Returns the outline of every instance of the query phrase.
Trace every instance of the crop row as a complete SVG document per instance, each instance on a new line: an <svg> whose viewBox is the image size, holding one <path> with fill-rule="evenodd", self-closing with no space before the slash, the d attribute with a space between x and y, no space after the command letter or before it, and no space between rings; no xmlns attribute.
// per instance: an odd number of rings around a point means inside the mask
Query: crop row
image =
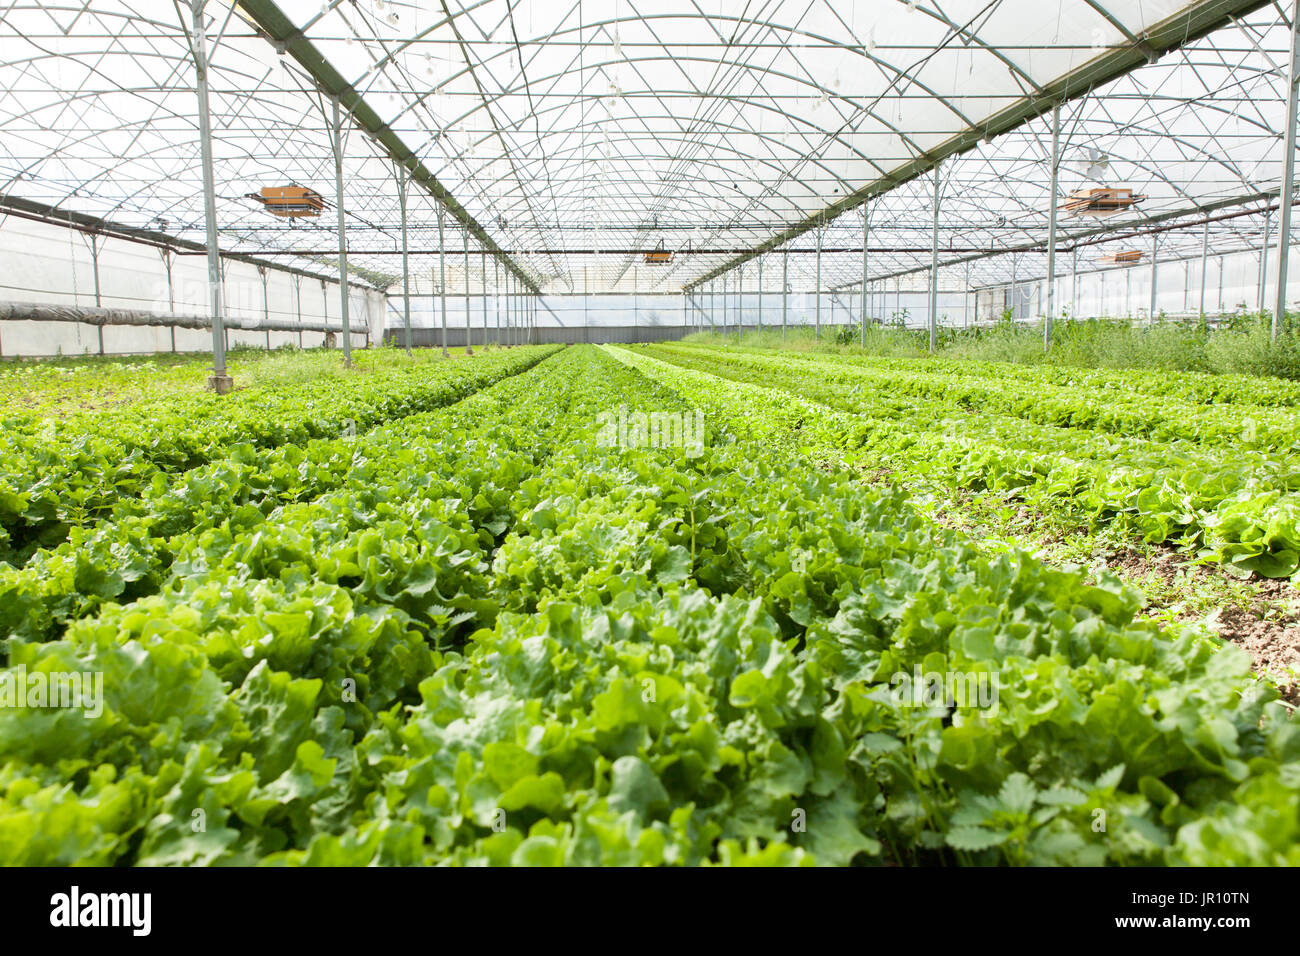
<svg viewBox="0 0 1300 956"><path fill-rule="evenodd" d="M863 467L886 468L905 480L924 480L959 488L1012 490L1037 507L1062 510L1083 521L1110 524L1154 542L1170 541L1211 559L1274 578L1295 575L1300 566L1300 472L1294 457L1240 449L1232 452L1178 439L1162 442L1109 434L1105 431L1042 425L1013 416L921 398L894 397L877 390L839 383L809 362L778 368L739 355L713 356L653 347L648 351L682 367L812 400L805 409L813 419L833 410L844 414L826 419L837 435L833 443L848 449Z"/></svg>
<svg viewBox="0 0 1300 956"><path fill-rule="evenodd" d="M817 381L870 398L874 410L883 402L895 409L920 400L957 414L972 410L1002 414L1038 424L1102 432L1110 436L1130 436L1164 443L1182 439L1216 449L1249 450L1271 455L1293 457L1300 453L1300 422L1293 408L1196 403L1133 392L1114 381L1110 390L1076 383L952 375L948 370L910 364L862 363L823 353L768 353L745 351L731 354L689 345L661 345L658 354L683 357L694 361L738 365L757 371L815 376Z"/></svg>
<svg viewBox="0 0 1300 956"><path fill-rule="evenodd" d="M900 489L875 488L809 461L797 448L817 426L799 428L785 396L688 373L631 353L574 348L405 431L409 460L383 473L367 469L317 500L287 503L245 527L225 522L184 540L155 594L95 608L43 643L14 639L9 668L102 671L106 701L103 715L0 708L0 862L490 863L1293 862L1297 835L1296 726L1248 676L1244 654L1134 620L1138 598L1111 578L1097 587L1022 555L983 556L967 539L916 514ZM600 415L622 405L641 411L705 412L708 440L696 458L677 448L611 447ZM901 700L893 677L917 670L997 675L996 708Z"/></svg>
<svg viewBox="0 0 1300 956"><path fill-rule="evenodd" d="M792 350L782 354L794 361L813 360L863 368L905 372L928 372L968 381L1014 382L1034 386L1051 385L1082 389L1122 398L1139 394L1157 401L1177 401L1196 405L1227 404L1258 408L1300 407L1300 384L1288 380L1241 374L1218 374L1141 369L1096 369L1054 364L1029 365L962 359L885 357L849 352L798 352ZM762 351L726 345L726 352L754 353Z"/></svg>
<svg viewBox="0 0 1300 956"><path fill-rule="evenodd" d="M122 499L167 495L171 476L221 459L245 460L257 467L257 450L303 443L315 438L333 437L453 402L492 382L524 370L555 350L542 346L489 353L453 362L440 362L343 379L329 379L309 384L250 390L224 399L201 393L135 406L127 411L62 419L9 421L0 434L0 562L20 566L39 548L58 545L71 531L110 516Z"/></svg>

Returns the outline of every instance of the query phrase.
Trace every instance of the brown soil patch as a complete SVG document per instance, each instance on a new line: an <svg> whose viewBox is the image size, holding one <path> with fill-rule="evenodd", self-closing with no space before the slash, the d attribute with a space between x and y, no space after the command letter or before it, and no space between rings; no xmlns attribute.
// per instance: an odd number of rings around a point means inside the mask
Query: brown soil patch
<svg viewBox="0 0 1300 956"><path fill-rule="evenodd" d="M1225 605L1217 609L1208 621L1222 639L1238 646L1250 655L1258 672L1266 672L1281 681L1288 675L1300 669L1300 614L1294 609L1300 607L1300 593L1287 579L1275 579L1252 575L1248 580L1254 593L1250 606ZM1189 572L1197 579L1212 580L1224 572L1211 565L1191 565L1181 553L1172 548L1164 548L1158 557L1151 558L1127 549L1106 558L1108 566L1122 576L1141 579L1154 573L1171 585L1176 584L1179 572ZM1300 704L1300 679L1293 679L1288 683L1278 683L1284 699L1293 704ZM1277 612L1279 603L1288 609L1282 613Z"/></svg>
<svg viewBox="0 0 1300 956"><path fill-rule="evenodd" d="M1300 670L1300 621L1293 617L1288 621L1277 621L1262 619L1251 612L1237 607L1226 607L1217 612L1217 626L1220 637L1233 643L1249 653L1258 670L1265 670L1278 678L1284 699L1293 704L1300 704L1300 680L1293 679L1287 684L1280 683L1282 676Z"/></svg>

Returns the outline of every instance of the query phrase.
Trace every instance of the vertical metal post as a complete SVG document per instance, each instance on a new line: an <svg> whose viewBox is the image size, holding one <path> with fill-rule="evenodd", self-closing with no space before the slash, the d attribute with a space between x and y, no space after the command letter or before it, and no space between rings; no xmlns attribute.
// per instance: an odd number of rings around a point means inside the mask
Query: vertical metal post
<svg viewBox="0 0 1300 956"><path fill-rule="evenodd" d="M263 305L266 348L269 353L271 347L270 333L269 324L270 320L269 305L268 276L266 267L259 265L258 268L263 288Z"/></svg>
<svg viewBox="0 0 1300 956"><path fill-rule="evenodd" d="M741 343L743 335L743 271L744 267L743 262L737 266L736 274L737 296L737 345Z"/></svg>
<svg viewBox="0 0 1300 956"><path fill-rule="evenodd" d="M1011 286L1008 292L1008 297L1011 303L1012 314L1011 316L1013 323L1018 316L1019 307L1023 298L1019 292L1018 283L1018 254L1013 252L1011 256L1012 267L1011 272Z"/></svg>
<svg viewBox="0 0 1300 956"><path fill-rule="evenodd" d="M92 234L90 238L90 245L92 260L92 269L94 285L95 306L98 308L102 307L98 254L100 239L98 235ZM97 326L98 348L98 355L104 355L104 345L103 326L102 322Z"/></svg>
<svg viewBox="0 0 1300 956"><path fill-rule="evenodd" d="M932 227L932 250L929 297L929 352L934 353L937 349L937 302L938 280L938 231L940 208L940 166L937 162L934 168L933 214Z"/></svg>
<svg viewBox="0 0 1300 956"><path fill-rule="evenodd" d="M488 288L486 264L486 248L481 250L481 302L483 333L483 348L485 352L489 350L489 333L487 301L488 297Z"/></svg>
<svg viewBox="0 0 1300 956"><path fill-rule="evenodd" d="M763 258L761 254L757 257L757 331L761 336L762 330L763 288Z"/></svg>
<svg viewBox="0 0 1300 956"><path fill-rule="evenodd" d="M1260 265L1258 281L1257 311L1262 314L1265 308L1266 300L1268 251L1271 229L1271 206L1265 210L1265 221L1260 253Z"/></svg>
<svg viewBox="0 0 1300 956"><path fill-rule="evenodd" d="M1155 322L1157 313L1158 299L1158 234L1152 233L1152 254L1150 284L1151 285L1149 315L1149 322Z"/></svg>
<svg viewBox="0 0 1300 956"><path fill-rule="evenodd" d="M964 328L969 328L971 321L971 314L972 308L967 305L972 295L970 278L971 268L971 264L968 259L965 266L965 276L963 298L963 324Z"/></svg>
<svg viewBox="0 0 1300 956"><path fill-rule="evenodd" d="M303 346L302 317L301 289L301 277L296 274L294 276L295 298L295 305L299 327L298 337L299 339L298 346L300 350Z"/></svg>
<svg viewBox="0 0 1300 956"><path fill-rule="evenodd" d="M1078 312L1078 249L1076 245L1072 253L1071 278L1071 290L1070 311L1072 316L1077 318Z"/></svg>
<svg viewBox="0 0 1300 956"><path fill-rule="evenodd" d="M788 272L789 252L788 248L783 250L782 296L782 342L785 344L788 321Z"/></svg>
<svg viewBox="0 0 1300 956"><path fill-rule="evenodd" d="M342 331L345 367L352 367L351 354L349 312L348 275L343 184L343 168L342 164L344 143L339 98L333 97L333 136L332 143L334 148L338 227L340 288L342 315Z"/></svg>
<svg viewBox="0 0 1300 956"><path fill-rule="evenodd" d="M1203 322L1206 316L1206 308L1205 304L1207 275L1208 239L1209 218L1207 214L1203 227L1201 264L1200 275L1199 315Z"/></svg>
<svg viewBox="0 0 1300 956"><path fill-rule="evenodd" d="M1056 103L1052 111L1052 128L1050 184L1047 278L1047 306L1044 324L1044 351L1050 349L1052 324L1055 314L1056 301L1055 288L1056 237L1057 231L1057 201L1059 166L1060 105Z"/></svg>
<svg viewBox="0 0 1300 956"><path fill-rule="evenodd" d="M438 212L439 260L439 288L441 311L442 343L442 357L449 357L447 342L447 314L446 291L446 255L444 226L445 210L440 203Z"/></svg>
<svg viewBox="0 0 1300 956"><path fill-rule="evenodd" d="M470 280L470 264L468 236L468 225L462 230L463 244L464 286L465 310L465 346L467 355L474 354L472 348L471 295Z"/></svg>
<svg viewBox="0 0 1300 956"><path fill-rule="evenodd" d="M1300 93L1300 0L1296 0L1293 6L1291 28L1291 52L1288 79L1286 126L1282 134L1283 173L1279 196L1278 279L1275 307L1272 318L1271 334L1274 341L1278 337L1285 314L1290 242L1291 212L1294 193L1295 141L1297 118L1297 100Z"/></svg>
<svg viewBox="0 0 1300 956"><path fill-rule="evenodd" d="M398 191L401 221L402 263L404 329L404 345L406 353L410 355L412 351L412 334L408 261L407 188L407 172L404 163L398 162Z"/></svg>
<svg viewBox="0 0 1300 956"><path fill-rule="evenodd" d="M500 260L494 257L494 292L493 296L497 330L496 338L498 347L503 347L502 328L502 300L501 289Z"/></svg>
<svg viewBox="0 0 1300 956"><path fill-rule="evenodd" d="M815 275L815 290L816 294L815 315L815 338L820 339L821 299L821 262L822 238L822 229L819 225L817 233Z"/></svg>
<svg viewBox="0 0 1300 956"><path fill-rule="evenodd" d="M862 282L860 332L860 346L865 348L865 339L867 323L868 309L868 247L870 207L864 202L863 207L862 256Z"/></svg>
<svg viewBox="0 0 1300 956"><path fill-rule="evenodd" d="M173 253L170 247L163 249L163 256L166 272L168 292L168 308L169 314L174 316L175 310L174 284L172 266L172 259ZM173 353L177 352L175 335L177 327L173 324L169 326L171 351Z"/></svg>
<svg viewBox="0 0 1300 956"><path fill-rule="evenodd" d="M192 0L193 30L193 54L196 66L200 145L204 192L204 205L210 313L213 341L213 367L209 385L219 394L225 394L233 390L233 381L227 371L222 293L222 278L218 243L211 125L208 94L208 74L206 28L204 21L205 0Z"/></svg>

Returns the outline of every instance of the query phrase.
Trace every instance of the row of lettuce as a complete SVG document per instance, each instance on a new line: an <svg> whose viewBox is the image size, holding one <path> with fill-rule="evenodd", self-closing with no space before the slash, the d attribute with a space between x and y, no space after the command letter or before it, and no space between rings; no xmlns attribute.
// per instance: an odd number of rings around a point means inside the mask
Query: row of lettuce
<svg viewBox="0 0 1300 956"><path fill-rule="evenodd" d="M320 379L289 386L252 388L224 398L205 391L134 404L120 410L53 417L16 412L0 421L0 562L20 567L36 550L57 545L74 530L122 517L120 508L130 512L134 498L169 495L171 475L234 458L258 466L261 452L360 430L455 401L488 384L528 368L555 350L555 345L491 351L475 358L384 369L384 373Z"/></svg>
<svg viewBox="0 0 1300 956"><path fill-rule="evenodd" d="M1158 542L1168 542L1200 557L1271 577L1290 577L1300 572L1300 422L1291 406L1252 404L1265 396L1241 382L1245 402L1220 398L1193 400L1199 381L1173 379L1166 398L1149 382L1143 392L1126 373L1111 373L1111 388L1100 387L1101 373L1089 373L1081 383L1070 380L1079 370L1020 368L1005 380L973 374L951 375L950 364L711 350L689 346L654 346L648 354L702 374L769 387L806 402L808 414L834 430L845 453L872 469L886 468L904 482L1013 493L1033 507Z"/></svg>
<svg viewBox="0 0 1300 956"><path fill-rule="evenodd" d="M257 491L229 513L101 522L92 577L104 586L99 598L77 590L74 555L37 555L21 573L26 612L11 624L5 680L21 674L102 673L102 711L0 707L0 863L531 864L1296 863L1300 821L1300 732L1240 652L1136 619L1140 599L1112 578L1097 586L1019 554L984 555L967 539L917 514L899 489L868 486L840 465L836 429L776 392L685 370L633 352L577 347L449 405L350 437L311 441L299 452L331 477L284 499ZM620 407L671 414L704 413L708 440L701 450L610 442L604 414ZM961 674L997 691L993 700L939 701L899 693L898 675Z"/></svg>

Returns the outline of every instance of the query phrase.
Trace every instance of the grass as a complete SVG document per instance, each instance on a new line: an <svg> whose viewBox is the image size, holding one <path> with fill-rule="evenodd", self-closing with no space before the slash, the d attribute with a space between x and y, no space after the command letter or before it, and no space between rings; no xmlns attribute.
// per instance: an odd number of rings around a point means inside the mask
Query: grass
<svg viewBox="0 0 1300 956"><path fill-rule="evenodd" d="M1054 324L1052 347L1044 352L1042 323L1014 324L1006 320L991 327L939 330L938 352L942 357L1023 364L1048 364L1094 368L1128 368L1225 374L1236 373L1300 380L1300 316L1288 312L1277 342L1270 335L1271 315L1241 312L1224 320L1216 329L1200 322L1164 322L1141 326L1122 319L1061 320ZM866 330L865 343L860 343L861 333L858 327L824 326L819 337L807 326L746 332L742 340L744 346L809 351L861 352L890 357L922 357L928 355L928 331L875 324ZM717 344L735 343L735 334L695 333L686 340Z"/></svg>

